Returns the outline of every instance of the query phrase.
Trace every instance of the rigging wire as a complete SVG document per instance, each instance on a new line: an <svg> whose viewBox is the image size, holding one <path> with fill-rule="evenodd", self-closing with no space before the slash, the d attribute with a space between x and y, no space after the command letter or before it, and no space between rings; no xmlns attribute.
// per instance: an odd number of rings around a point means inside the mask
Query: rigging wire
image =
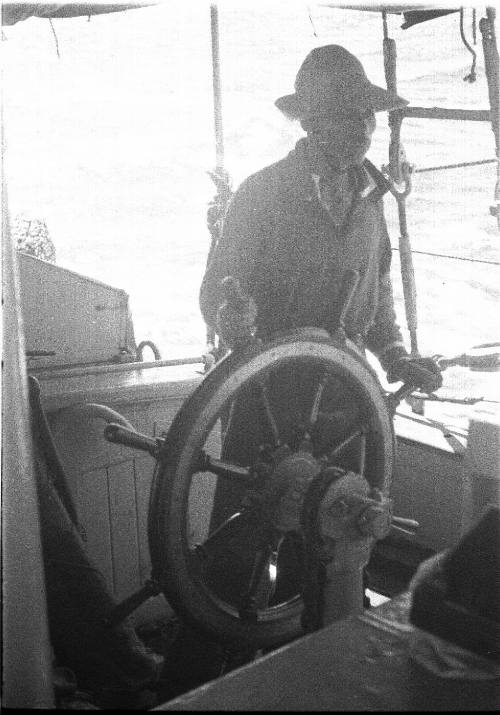
<svg viewBox="0 0 500 715"><path fill-rule="evenodd" d="M317 39L318 36L312 16L311 11L311 9L309 5L307 7L308 15L313 31L314 37L316 37Z"/></svg>
<svg viewBox="0 0 500 715"><path fill-rule="evenodd" d="M497 159L486 159L484 160L479 160L472 162L465 162L445 165L430 167L414 169L412 173L421 173L442 170L456 168L461 168L465 167L482 165L492 163L497 163Z"/></svg>
<svg viewBox="0 0 500 715"><path fill-rule="evenodd" d="M60 60L60 55L58 39L55 30L52 19L53 18L49 17L49 23L54 37L56 50L57 55Z"/></svg>
<svg viewBox="0 0 500 715"><path fill-rule="evenodd" d="M477 259L438 253L422 251L412 249L412 253L422 255L452 259L453 260L457 260L474 263L484 264L489 265L500 266L500 262L480 259ZM393 251L399 251L399 247L391 247Z"/></svg>

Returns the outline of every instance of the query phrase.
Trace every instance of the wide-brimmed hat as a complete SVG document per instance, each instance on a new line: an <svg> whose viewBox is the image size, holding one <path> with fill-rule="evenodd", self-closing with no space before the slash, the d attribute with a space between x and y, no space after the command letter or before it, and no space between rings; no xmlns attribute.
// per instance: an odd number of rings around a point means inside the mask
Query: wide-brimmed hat
<svg viewBox="0 0 500 715"><path fill-rule="evenodd" d="M326 45L312 50L305 59L298 72L295 82L295 93L283 96L276 100L275 104L284 114L293 119L305 119L314 115L332 112L359 111L390 111L407 105L408 101L395 94L370 82L360 61L343 47L336 45Z"/></svg>

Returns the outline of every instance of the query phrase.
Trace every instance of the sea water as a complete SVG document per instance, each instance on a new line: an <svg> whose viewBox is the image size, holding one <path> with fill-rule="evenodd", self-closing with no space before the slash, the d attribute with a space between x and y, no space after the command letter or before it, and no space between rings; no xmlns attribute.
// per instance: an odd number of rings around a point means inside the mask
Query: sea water
<svg viewBox="0 0 500 715"><path fill-rule="evenodd" d="M205 347L205 328L198 308L198 292L210 243L205 211L216 190L206 172L215 166L209 3L165 3L108 15L52 20L33 18L3 29L3 103L10 212L45 219L57 251L57 263L125 290L129 294L137 341L154 340L164 358L199 355ZM385 87L382 53L382 21L380 13L333 9L315 3L219 3L221 77L225 164L236 187L247 175L284 156L302 134L299 125L284 118L274 106L275 98L293 91L294 76L306 54L317 45L340 43L360 57L371 80ZM475 344L495 341L498 335L499 233L489 209L493 202L496 168L492 163L472 167L414 174L407 209L416 272L420 348L423 353L451 355ZM388 15L389 31L398 44L398 92L416 106L488 108L480 32L473 46L471 10L465 13L465 32L477 55L477 82L466 82L473 58L461 40L457 13L402 31L402 15ZM494 136L488 123L406 119L401 134L408 158L418 169L494 158ZM399 319L404 328L405 321L397 246L399 231L395 200L387 195L386 210L393 248L393 281ZM389 133L385 115L379 113L377 129L369 156L378 167L387 162Z"/></svg>

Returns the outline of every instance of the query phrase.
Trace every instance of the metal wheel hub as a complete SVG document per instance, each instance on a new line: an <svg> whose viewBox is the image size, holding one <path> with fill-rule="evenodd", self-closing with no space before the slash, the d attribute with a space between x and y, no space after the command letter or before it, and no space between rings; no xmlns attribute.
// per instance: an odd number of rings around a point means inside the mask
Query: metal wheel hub
<svg viewBox="0 0 500 715"><path fill-rule="evenodd" d="M281 457L271 475L268 485L262 495L263 508L268 521L278 530L283 533L299 530L305 497L312 482L318 475L321 469L321 463L308 451L304 448L292 453L287 447L286 452L283 456L284 448L281 448Z"/></svg>

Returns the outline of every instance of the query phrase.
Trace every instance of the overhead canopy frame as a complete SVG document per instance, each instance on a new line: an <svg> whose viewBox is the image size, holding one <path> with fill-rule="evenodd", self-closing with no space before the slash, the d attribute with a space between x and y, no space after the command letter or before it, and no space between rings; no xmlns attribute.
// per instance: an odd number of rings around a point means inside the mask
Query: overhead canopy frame
<svg viewBox="0 0 500 715"><path fill-rule="evenodd" d="M155 2L146 1L140 2L130 3L34 3L12 2L2 3L1 12L1 22L3 26L9 26L33 17L46 18L67 18L83 16L87 17L92 15L105 14L139 8L155 4Z"/></svg>

